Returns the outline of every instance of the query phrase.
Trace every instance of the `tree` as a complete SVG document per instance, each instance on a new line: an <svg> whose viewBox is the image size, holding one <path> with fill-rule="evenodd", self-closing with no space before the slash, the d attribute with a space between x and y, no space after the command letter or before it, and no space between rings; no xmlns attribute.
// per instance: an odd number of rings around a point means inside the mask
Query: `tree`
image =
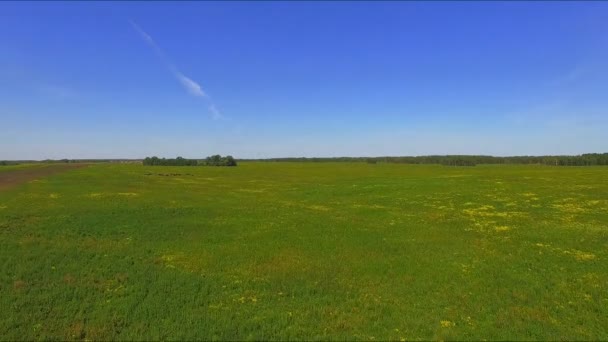
<svg viewBox="0 0 608 342"><path fill-rule="evenodd" d="M229 155L224 158L224 166L237 166L236 160L231 156Z"/></svg>
<svg viewBox="0 0 608 342"><path fill-rule="evenodd" d="M207 157L205 160L187 159L180 156L174 159L159 158L155 156L151 157L147 157L142 160L142 164L148 166L216 166L236 166L237 164L236 160L231 156L222 157L221 155L215 155Z"/></svg>

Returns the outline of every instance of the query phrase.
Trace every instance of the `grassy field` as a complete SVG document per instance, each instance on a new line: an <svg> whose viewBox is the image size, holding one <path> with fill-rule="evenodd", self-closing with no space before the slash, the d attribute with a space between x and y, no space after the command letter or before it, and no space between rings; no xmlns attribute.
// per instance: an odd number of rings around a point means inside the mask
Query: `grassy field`
<svg viewBox="0 0 608 342"><path fill-rule="evenodd" d="M5 172L18 170L29 169L35 169L42 168L47 166L49 165L43 164L26 163L22 164L4 165L0 165L0 172Z"/></svg>
<svg viewBox="0 0 608 342"><path fill-rule="evenodd" d="M62 339L321 339L344 340L487 339L608 339L608 167L479 166L473 167L348 163L243 163L236 167L146 167L139 165L100 164L57 174L0 192L0 336L1 340Z"/></svg>

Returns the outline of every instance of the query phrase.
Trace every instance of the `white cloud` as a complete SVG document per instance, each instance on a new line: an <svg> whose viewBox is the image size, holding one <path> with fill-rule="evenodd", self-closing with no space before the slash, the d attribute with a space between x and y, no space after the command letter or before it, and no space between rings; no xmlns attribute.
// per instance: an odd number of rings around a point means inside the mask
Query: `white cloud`
<svg viewBox="0 0 608 342"><path fill-rule="evenodd" d="M174 73L176 77L182 85L191 95L199 97L207 97L207 96L199 84L194 81L181 73L179 71L175 71L175 73Z"/></svg>
<svg viewBox="0 0 608 342"><path fill-rule="evenodd" d="M147 33L138 25L134 21L130 20L130 23L136 32L137 31L144 41L154 50L157 55L171 72L177 80L187 92L193 96L206 99L209 103L208 109L214 120L222 119L223 117L210 98L198 83L191 78L183 74L175 65L170 62L160 47L151 36Z"/></svg>

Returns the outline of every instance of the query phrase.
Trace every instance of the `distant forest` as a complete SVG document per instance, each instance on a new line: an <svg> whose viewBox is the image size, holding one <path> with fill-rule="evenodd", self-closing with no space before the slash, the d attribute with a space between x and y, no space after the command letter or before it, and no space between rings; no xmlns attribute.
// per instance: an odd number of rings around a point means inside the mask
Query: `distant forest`
<svg viewBox="0 0 608 342"><path fill-rule="evenodd" d="M536 164L560 166L581 166L608 165L608 153L592 153L573 156L515 156L503 157L476 155L442 155L420 156L386 157L346 157L324 158L280 158L258 159L239 159L243 161L291 162L365 162L373 164L378 163L428 164L438 164L452 166L474 166L480 164Z"/></svg>
<svg viewBox="0 0 608 342"><path fill-rule="evenodd" d="M324 158L280 158L258 159L238 159L238 161L286 162L366 162L371 164L380 163L425 164L436 164L452 166L474 166L480 164L534 164L560 166L583 166L608 165L608 153L590 153L573 156L516 156L502 157L478 155L442 155L420 156L382 157L346 157ZM178 166L237 166L237 160L230 156L223 157L219 155L214 155L202 160L178 157L174 159L169 159L154 157L143 158L143 165ZM126 163L140 163L142 159L63 159L59 160L49 160L37 161L31 160L9 161L0 161L0 166L39 162L48 163L88 163L103 162Z"/></svg>
<svg viewBox="0 0 608 342"><path fill-rule="evenodd" d="M223 157L220 155L213 155L203 160L193 159L188 159L180 157L173 159L169 158L169 159L155 157L146 157L143 161L143 165L152 166L237 166L236 160L231 156L227 156Z"/></svg>

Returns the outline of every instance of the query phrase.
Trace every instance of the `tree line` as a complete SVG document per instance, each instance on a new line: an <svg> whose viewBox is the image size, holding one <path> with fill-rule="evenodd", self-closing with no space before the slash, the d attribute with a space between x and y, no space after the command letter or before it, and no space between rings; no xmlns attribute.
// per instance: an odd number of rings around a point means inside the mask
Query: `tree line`
<svg viewBox="0 0 608 342"><path fill-rule="evenodd" d="M202 160L194 159L187 159L182 157L172 158L159 158L155 156L151 157L146 157L143 161L143 165L150 166L237 166L236 160L231 156L227 156L223 157L220 155L214 155L206 158Z"/></svg>
<svg viewBox="0 0 608 342"><path fill-rule="evenodd" d="M569 156L511 156L503 157L479 155L441 155L419 156L379 157L346 157L324 158L278 158L260 159L256 161L281 162L366 162L371 164L380 163L427 164L438 164L452 166L474 166L480 164L533 164L563 166L581 166L608 165L608 153L590 153L581 155ZM248 159L252 161L255 159Z"/></svg>
<svg viewBox="0 0 608 342"><path fill-rule="evenodd" d="M239 161L291 162L366 162L371 164L382 163L427 164L438 164L452 166L474 166L480 164L532 164L562 166L583 166L608 165L608 153L589 153L580 155L536 156L512 156L502 157L479 155L445 155L381 157L345 157L323 158L315 157L311 158L301 157L258 159L239 159ZM143 165L210 166L236 166L237 162L232 156L223 157L219 155L214 155L202 160L178 157L174 159L169 159L154 157L148 157L143 160ZM126 163L139 163L142 159L70 159L52 160L48 159L42 161L24 160L0 161L0 166L39 162L48 163L92 163L103 162Z"/></svg>

